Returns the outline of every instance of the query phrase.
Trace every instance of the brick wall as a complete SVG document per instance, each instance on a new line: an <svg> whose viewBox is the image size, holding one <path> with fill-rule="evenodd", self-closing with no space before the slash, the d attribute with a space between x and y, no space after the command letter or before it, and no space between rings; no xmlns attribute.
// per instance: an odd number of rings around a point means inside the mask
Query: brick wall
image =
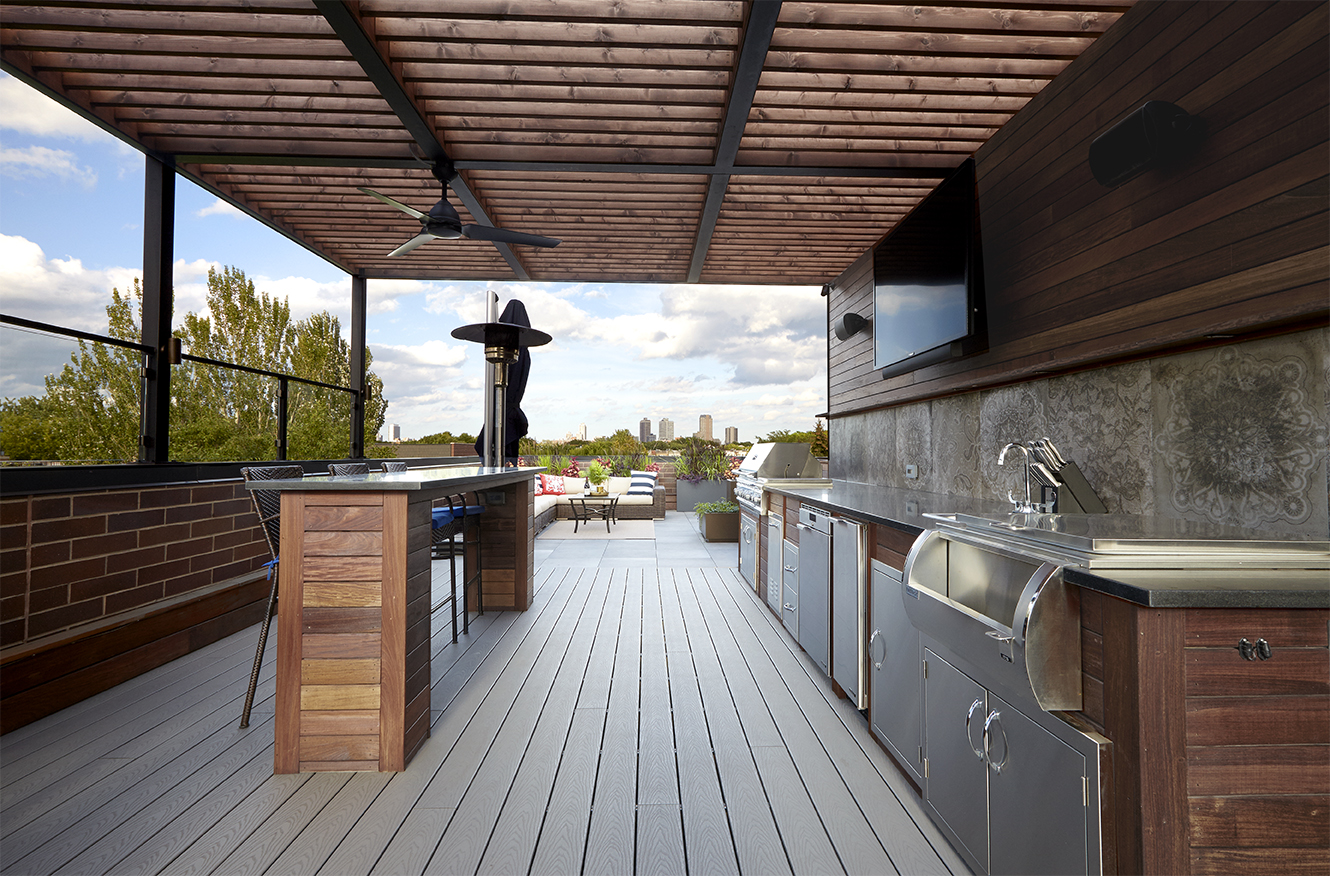
<svg viewBox="0 0 1330 876"><path fill-rule="evenodd" d="M243 484L237 481L169 485L71 494L7 497L0 501L0 649L111 620L117 615L229 581L258 570L270 557Z"/></svg>

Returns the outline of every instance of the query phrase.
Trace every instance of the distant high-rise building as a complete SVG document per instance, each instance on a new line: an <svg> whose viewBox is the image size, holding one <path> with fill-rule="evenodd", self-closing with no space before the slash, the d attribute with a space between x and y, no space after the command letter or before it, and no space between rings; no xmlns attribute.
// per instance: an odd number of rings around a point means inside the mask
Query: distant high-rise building
<svg viewBox="0 0 1330 876"><path fill-rule="evenodd" d="M724 444L733 444L738 442L738 432L737 427L725 427L725 433Z"/></svg>
<svg viewBox="0 0 1330 876"><path fill-rule="evenodd" d="M702 414L699 418L699 430L696 436L708 441L713 440L713 428L711 415L707 414Z"/></svg>
<svg viewBox="0 0 1330 876"><path fill-rule="evenodd" d="M674 440L674 425L671 419L663 418L659 422L659 440L663 442L668 442Z"/></svg>
<svg viewBox="0 0 1330 876"><path fill-rule="evenodd" d="M576 437L581 440L587 440L588 430L586 423L580 423L576 433Z"/></svg>
<svg viewBox="0 0 1330 876"><path fill-rule="evenodd" d="M639 423L639 440L645 443L653 439L651 436L651 420L647 417L643 417Z"/></svg>
<svg viewBox="0 0 1330 876"><path fill-rule="evenodd" d="M394 443L400 443L401 439L401 434L400 425L396 424L392 424L391 429L391 441Z"/></svg>

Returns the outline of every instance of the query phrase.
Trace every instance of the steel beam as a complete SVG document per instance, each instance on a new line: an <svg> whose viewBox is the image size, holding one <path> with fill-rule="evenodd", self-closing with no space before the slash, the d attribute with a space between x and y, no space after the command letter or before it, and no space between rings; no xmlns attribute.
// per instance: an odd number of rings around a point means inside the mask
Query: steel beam
<svg viewBox="0 0 1330 876"><path fill-rule="evenodd" d="M691 283L699 281L729 180L729 175L742 138L782 4L777 0L763 2L750 4L749 13L714 161L714 170L708 181L708 192L701 217L687 279Z"/></svg>
<svg viewBox="0 0 1330 876"><path fill-rule="evenodd" d="M428 162L436 165L449 160L443 145L436 136L434 129L378 50L377 44L364 30L356 13L340 0L315 0L317 8L420 148ZM449 184L473 218L480 224L494 225L480 201L458 174ZM510 246L504 243L492 242L520 280L530 280L530 276Z"/></svg>

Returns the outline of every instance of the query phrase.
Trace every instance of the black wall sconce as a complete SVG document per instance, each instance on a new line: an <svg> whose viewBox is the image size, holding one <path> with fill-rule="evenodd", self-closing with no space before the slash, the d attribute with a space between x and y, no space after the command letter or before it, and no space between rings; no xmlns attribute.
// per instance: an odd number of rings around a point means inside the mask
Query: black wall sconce
<svg viewBox="0 0 1330 876"><path fill-rule="evenodd" d="M1204 121L1170 103L1151 100L1093 140L1089 152L1089 163L1095 179L1104 186L1113 187L1125 182L1151 168L1165 165L1195 148L1204 137Z"/></svg>
<svg viewBox="0 0 1330 876"><path fill-rule="evenodd" d="M833 327L834 333L839 340L843 341L862 331L868 330L871 335L871 320L852 312L847 312L836 321Z"/></svg>

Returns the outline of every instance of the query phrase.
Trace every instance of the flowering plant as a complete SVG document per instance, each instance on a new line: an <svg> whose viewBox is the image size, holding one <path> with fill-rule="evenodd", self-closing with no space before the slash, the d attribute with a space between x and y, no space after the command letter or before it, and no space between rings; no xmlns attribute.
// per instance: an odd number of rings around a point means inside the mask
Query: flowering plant
<svg viewBox="0 0 1330 876"><path fill-rule="evenodd" d="M561 471L561 475L568 477L578 477L582 476L577 459L571 459L569 465Z"/></svg>

